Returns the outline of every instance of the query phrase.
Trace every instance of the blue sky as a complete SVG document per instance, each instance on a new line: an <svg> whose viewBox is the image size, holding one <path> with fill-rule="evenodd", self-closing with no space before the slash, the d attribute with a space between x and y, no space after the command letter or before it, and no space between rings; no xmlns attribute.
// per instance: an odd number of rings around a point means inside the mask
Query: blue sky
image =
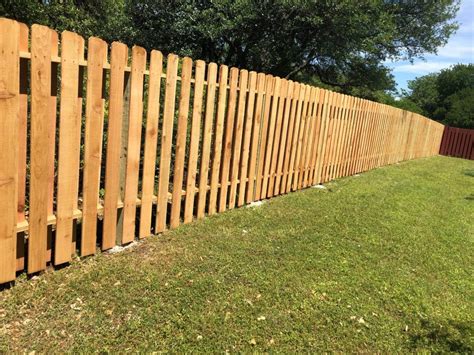
<svg viewBox="0 0 474 355"><path fill-rule="evenodd" d="M457 63L474 63L474 0L462 0L460 8L456 19L460 25L458 31L452 36L444 47L439 48L437 55L425 55L425 60L415 60L413 64L407 61L403 61L387 63L389 67L393 68L393 72L399 89L405 89L407 86L407 81L432 72L436 72Z"/></svg>

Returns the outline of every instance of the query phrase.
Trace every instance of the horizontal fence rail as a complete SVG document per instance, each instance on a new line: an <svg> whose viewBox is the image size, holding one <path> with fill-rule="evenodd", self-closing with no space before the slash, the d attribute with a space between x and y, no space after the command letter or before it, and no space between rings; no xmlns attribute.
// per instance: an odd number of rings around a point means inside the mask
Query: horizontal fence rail
<svg viewBox="0 0 474 355"><path fill-rule="evenodd" d="M474 160L474 129L466 129L450 127L446 126L443 135L440 148L440 154L443 155L457 157L467 159Z"/></svg>
<svg viewBox="0 0 474 355"><path fill-rule="evenodd" d="M401 161L438 154L444 126L412 112L261 73L183 58L170 53L166 58L156 49L148 53L137 45L130 50L123 44L115 42L110 46L99 38L90 38L87 43L77 34L66 31L59 35L49 28L39 25L27 26L8 19L0 19L0 284L14 280L18 271L38 272L50 265L59 265L69 262L74 254L85 256L155 234L193 220L274 196Z"/></svg>

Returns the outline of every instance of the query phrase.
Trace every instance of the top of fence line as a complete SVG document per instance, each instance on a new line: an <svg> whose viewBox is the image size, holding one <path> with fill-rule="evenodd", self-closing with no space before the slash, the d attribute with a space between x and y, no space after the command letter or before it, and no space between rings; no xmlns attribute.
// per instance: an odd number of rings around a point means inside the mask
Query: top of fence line
<svg viewBox="0 0 474 355"><path fill-rule="evenodd" d="M111 45L107 44L106 59L103 65L103 69L110 70L110 63L108 59ZM19 54L20 58L31 59L31 53L29 49L27 50L20 50ZM387 104L376 102L380 105L389 106L401 111L405 111L408 113L428 119L431 119L419 114L408 111ZM51 62L54 63L61 64L61 54L57 55L51 55ZM83 58L79 58L78 64L82 67L87 67L88 65L87 59ZM87 52L90 41L101 40L97 37L90 37L88 41L85 42L85 52ZM149 66L149 59L147 56L146 67L143 73L146 77L150 75ZM58 47L61 48L61 43L65 33L75 33L66 30L61 33L61 38L58 37ZM28 27L26 24L4 18L0 18L9 21L13 21L21 26L24 30L28 31ZM131 72L131 67L128 63L124 68L125 72ZM340 94L339 92L329 89L319 88L323 90ZM131 58L131 52L129 51L127 58L127 62L130 62ZM165 79L166 77L166 72L162 72L161 77ZM166 59L171 55L176 55L174 54L168 54L168 56L164 56L165 60L164 61L166 64ZM181 76L177 74L177 80L181 82ZM243 90L239 85L237 88L238 91ZM215 86L219 87L221 85L218 81ZM191 78L191 83L195 82L195 78ZM208 84L206 79L202 82L206 85ZM250 88L246 87L244 91L248 92ZM376 101L365 99L361 99L372 102ZM112 42L118 44L125 45L119 42ZM51 29L52 33L56 33L57 32ZM160 51L153 49L149 52L156 51ZM228 66L224 64L220 64L220 66ZM227 83L226 87L229 89L230 87ZM77 34L75 34L81 38L83 37ZM165 64L162 69L166 69ZM262 73L265 75L272 75L270 74ZM205 63L208 65L214 63ZM441 123L433 121L440 125ZM41 26L39 25L31 25L34 26ZM124 45L128 48L126 49L129 50L128 46ZM308 85L307 83L302 85ZM181 60L183 59L178 56ZM137 46L133 46L132 48Z"/></svg>

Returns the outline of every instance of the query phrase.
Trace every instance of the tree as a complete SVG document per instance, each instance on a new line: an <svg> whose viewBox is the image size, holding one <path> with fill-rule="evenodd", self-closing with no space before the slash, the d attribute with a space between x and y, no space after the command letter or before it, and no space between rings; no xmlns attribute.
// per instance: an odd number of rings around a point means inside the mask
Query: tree
<svg viewBox="0 0 474 355"><path fill-rule="evenodd" d="M129 45L138 44L148 49L157 48L166 53L173 52L206 60L268 73L309 83L319 83L346 93L356 93L362 96L374 99L377 91L392 90L395 85L391 72L384 64L385 60L413 59L435 51L438 47L444 45L458 25L453 21L459 6L459 0L439 0L435 1L415 0L408 1L392 0L316 0L312 1L290 0L106 0L4 0L0 6L0 14L29 23L35 22L48 25L58 30L68 29L78 32L84 36L97 35L108 41L119 40Z"/></svg>
<svg viewBox="0 0 474 355"><path fill-rule="evenodd" d="M408 84L409 91L405 93L403 99L410 100L420 107L424 115L431 117L445 124L452 126L466 128L474 128L474 64L458 64L442 71L438 73L434 73L417 78Z"/></svg>

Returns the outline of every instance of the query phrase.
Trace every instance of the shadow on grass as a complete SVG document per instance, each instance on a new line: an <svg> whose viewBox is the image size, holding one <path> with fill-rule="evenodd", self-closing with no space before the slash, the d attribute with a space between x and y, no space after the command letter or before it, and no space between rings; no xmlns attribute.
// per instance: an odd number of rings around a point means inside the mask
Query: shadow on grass
<svg viewBox="0 0 474 355"><path fill-rule="evenodd" d="M469 353L473 353L474 347L471 336L474 330L474 326L473 322L461 322L450 320L446 320L438 321L430 319L426 319L421 321L419 330L410 336L411 340L411 345L414 350L419 349L436 349L448 352Z"/></svg>

